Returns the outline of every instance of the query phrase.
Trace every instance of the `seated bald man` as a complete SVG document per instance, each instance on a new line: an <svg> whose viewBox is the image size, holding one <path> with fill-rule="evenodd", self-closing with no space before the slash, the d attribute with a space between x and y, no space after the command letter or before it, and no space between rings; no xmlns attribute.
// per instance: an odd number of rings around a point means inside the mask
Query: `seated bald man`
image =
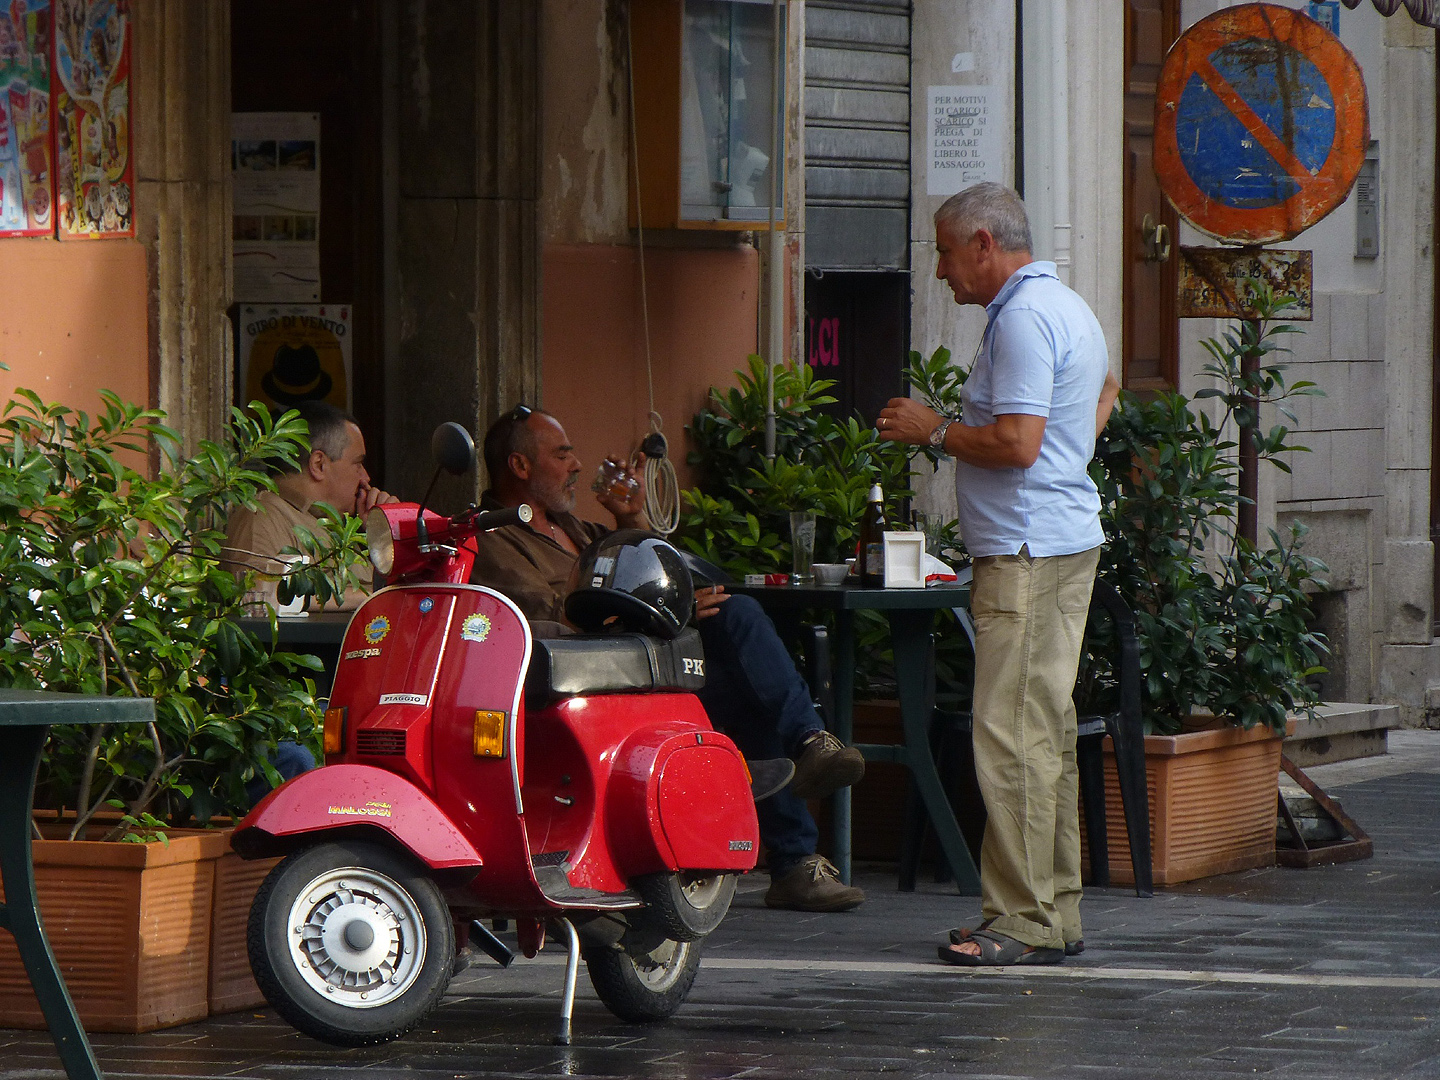
<svg viewBox="0 0 1440 1080"><path fill-rule="evenodd" d="M717 587L697 591L695 619L708 660L706 684L699 696L713 724L732 738L748 760L793 757L796 769L791 785L756 805L762 840L768 851L771 883L764 900L769 907L826 912L850 910L864 901L864 891L842 883L833 865L815 851L819 833L804 799L822 797L858 781L864 773L864 758L824 729L809 692L768 617L751 597L729 595ZM480 535L472 581L505 592L531 620L564 622L563 602L580 551L612 529L573 516L581 464L560 422L550 414L521 405L498 420L485 435L484 456L492 487L481 499L486 510L528 503L535 513L531 521ZM615 518L615 527L649 529L640 492L626 501L602 494L600 502Z"/></svg>

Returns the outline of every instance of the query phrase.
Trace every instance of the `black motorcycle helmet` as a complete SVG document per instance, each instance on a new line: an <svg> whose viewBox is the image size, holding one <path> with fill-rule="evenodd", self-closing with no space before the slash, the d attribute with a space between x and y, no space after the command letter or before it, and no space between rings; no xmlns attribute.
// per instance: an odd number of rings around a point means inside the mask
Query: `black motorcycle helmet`
<svg viewBox="0 0 1440 1080"><path fill-rule="evenodd" d="M674 640L690 619L694 601L694 589L691 574L679 551L653 533L632 529L615 531L590 544L579 556L576 585L565 600L565 614L573 624L585 631L599 632L612 617L625 629Z"/></svg>

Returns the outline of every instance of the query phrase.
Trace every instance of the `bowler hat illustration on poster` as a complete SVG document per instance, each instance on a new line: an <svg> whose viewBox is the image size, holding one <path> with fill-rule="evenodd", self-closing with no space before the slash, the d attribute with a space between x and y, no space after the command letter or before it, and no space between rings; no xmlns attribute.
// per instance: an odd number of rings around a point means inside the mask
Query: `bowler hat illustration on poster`
<svg viewBox="0 0 1440 1080"><path fill-rule="evenodd" d="M280 345L276 350L271 370L264 375L261 381L262 390L277 404L291 406L307 401L325 399L330 394L333 384L331 376L322 369L320 358L313 346L308 343L297 346Z"/></svg>

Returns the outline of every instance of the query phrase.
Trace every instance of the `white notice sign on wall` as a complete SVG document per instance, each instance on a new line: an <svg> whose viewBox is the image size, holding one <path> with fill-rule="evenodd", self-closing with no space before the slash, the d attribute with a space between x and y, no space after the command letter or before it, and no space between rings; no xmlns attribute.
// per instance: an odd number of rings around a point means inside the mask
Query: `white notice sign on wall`
<svg viewBox="0 0 1440 1080"><path fill-rule="evenodd" d="M984 85L967 86L932 86L928 88L927 126L929 141L927 176L927 195L951 196L966 187L984 181L1003 182L999 113L991 104L992 87Z"/></svg>

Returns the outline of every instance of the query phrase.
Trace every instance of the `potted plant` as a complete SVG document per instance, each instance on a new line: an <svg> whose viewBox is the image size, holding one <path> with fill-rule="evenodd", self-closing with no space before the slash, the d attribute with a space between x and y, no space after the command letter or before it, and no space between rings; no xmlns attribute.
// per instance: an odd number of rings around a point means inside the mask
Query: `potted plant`
<svg viewBox="0 0 1440 1080"><path fill-rule="evenodd" d="M274 652L238 627L248 583L219 566L224 513L274 486L268 470L296 463L309 444L294 413L272 422L268 412L234 413L224 443L202 443L194 456L182 460L161 415L102 393L104 408L93 418L20 389L0 415L0 686L155 698L157 720L146 727L53 728L37 787L35 860L43 914L85 1025L98 1030L144 1030L205 1015L208 1010L216 865L228 848L227 832L185 829L247 809L246 782L259 775L278 781L267 755L282 738L313 745L319 716L307 671L319 665L313 658ZM296 573L295 588L331 595L347 583L345 550L357 526L336 520L331 542L297 542L311 563ZM10 1024L43 1023L13 949L0 950L0 976ZM218 895L246 902L227 887Z"/></svg>
<svg viewBox="0 0 1440 1080"><path fill-rule="evenodd" d="M1285 381L1280 341L1296 328L1273 321L1285 306L1262 288L1255 288L1250 303L1257 316L1204 343L1212 361L1204 369L1217 383L1195 394L1221 406L1214 419L1181 394L1167 391L1146 400L1124 391L1098 445L1091 472L1100 491L1107 539L1098 573L1116 586L1134 614L1140 641L1155 883L1164 884L1273 863L1276 778L1287 718L1318 703L1312 679L1327 648L1322 636L1312 630L1310 598L1326 568L1302 552L1303 528L1294 525L1257 546L1235 534L1241 499L1232 431L1251 429L1258 461L1289 471L1281 455L1298 450L1283 424L1261 431L1261 413L1271 407L1293 421L1284 402L1293 396L1318 392L1312 383ZM1102 626L1089 636L1077 696L1082 712L1102 713L1114 710L1113 641ZM1107 837L1114 881L1134 880L1110 759Z"/></svg>
<svg viewBox="0 0 1440 1080"><path fill-rule="evenodd" d="M750 356L748 371L736 372L737 386L724 391L712 387L708 403L687 428L694 444L687 461L699 471L699 485L682 493L685 509L676 538L681 545L741 578L747 572L784 571L790 566L788 514L791 509L812 509L818 514L814 561L837 562L853 556L869 488L878 482L884 494L886 519L892 523L907 520L911 469L922 458L938 463L938 452L885 441L859 417L839 418L823 410L836 401L826 393L834 382L817 378L806 364L786 364L775 367L775 455L772 461L764 453L765 406L770 376L760 356ZM959 413L958 390L965 376L949 365L949 351L941 348L926 361L912 351L907 377L929 403L953 416ZM857 653L863 658L858 680L863 687L890 680L888 632L883 619L871 611L857 616ZM951 522L943 533L956 558L964 555ZM942 648L941 669L949 672L953 658Z"/></svg>
<svg viewBox="0 0 1440 1080"><path fill-rule="evenodd" d="M886 519L893 523L907 520L911 471L921 459L937 464L940 454L879 439L875 429L858 417L840 418L825 411L836 400L827 393L833 382L817 378L807 365L787 364L775 368L775 456L772 462L764 454L765 410L770 376L761 358L752 356L732 389L712 389L707 405L688 427L693 447L688 460L699 472L699 485L683 493L685 508L676 542L741 578L747 572L787 570L790 565L788 510L800 508L817 511L816 562L836 562L853 555L869 488L879 482L885 497ZM879 700L857 701L854 712L857 741L898 742L901 738L888 624L880 613L855 612L857 695ZM855 792L853 851L860 857L893 853L897 848L893 808L904 803L905 769L875 762ZM941 348L926 360L912 351L906 376L933 407L957 416L964 374L949 364L949 351ZM970 663L967 644L947 610L937 620L952 625L937 636L937 676L941 683L968 695ZM941 532L952 559L964 558L952 521Z"/></svg>

